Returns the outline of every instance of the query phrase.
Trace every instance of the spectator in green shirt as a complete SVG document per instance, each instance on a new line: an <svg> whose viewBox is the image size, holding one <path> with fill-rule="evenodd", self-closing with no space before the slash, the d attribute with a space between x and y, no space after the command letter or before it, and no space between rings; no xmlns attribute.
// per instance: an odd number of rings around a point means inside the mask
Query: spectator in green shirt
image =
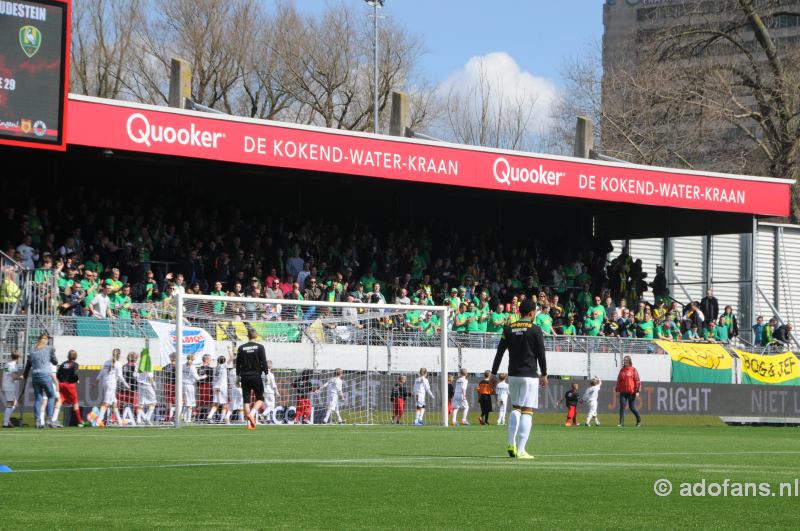
<svg viewBox="0 0 800 531"><path fill-rule="evenodd" d="M669 341L673 341L673 335L672 322L669 320L661 320L656 324L655 329L655 339L659 339Z"/></svg>
<svg viewBox="0 0 800 531"><path fill-rule="evenodd" d="M422 317L418 323L418 327L427 338L432 337L436 332L439 327L439 320L432 312L428 311Z"/></svg>
<svg viewBox="0 0 800 531"><path fill-rule="evenodd" d="M475 312L480 330L480 332L485 333L488 331L488 327L491 311L488 301L487 294L482 291L479 297L479 302L475 304Z"/></svg>
<svg viewBox="0 0 800 531"><path fill-rule="evenodd" d="M652 340L654 337L654 325L652 320L652 316L648 313L646 313L643 321L638 323L639 333L639 337Z"/></svg>
<svg viewBox="0 0 800 531"><path fill-rule="evenodd" d="M49 282L53 278L54 274L53 265L53 259L49 256L43 257L42 263L40 267L36 269L34 276L34 282L37 284L44 284Z"/></svg>
<svg viewBox="0 0 800 531"><path fill-rule="evenodd" d="M454 323L453 332L466 332L467 328L467 321L470 316L467 311L467 307L465 303L460 303L458 311L455 316Z"/></svg>
<svg viewBox="0 0 800 531"><path fill-rule="evenodd" d="M451 311L458 311L462 301L458 296L458 289L454 287L450 290L450 296L447 302Z"/></svg>
<svg viewBox="0 0 800 531"><path fill-rule="evenodd" d="M372 291L374 284L378 282L378 279L374 277L372 269L368 269L366 274L360 278L360 282L364 287L365 291Z"/></svg>
<svg viewBox="0 0 800 531"><path fill-rule="evenodd" d="M495 310L491 313L487 329L489 333L497 334L502 333L503 327L506 323L508 319L508 313L505 313L503 304L498 304Z"/></svg>
<svg viewBox="0 0 800 531"><path fill-rule="evenodd" d="M707 326L704 330L703 335L704 340L711 342L717 342L717 333L716 328L717 330L716 322L712 320L707 322Z"/></svg>
<svg viewBox="0 0 800 531"><path fill-rule="evenodd" d="M594 296L594 304L588 307L586 315L591 316L596 313L598 313L600 319L604 321L607 319L606 310L602 305L600 296Z"/></svg>
<svg viewBox="0 0 800 531"><path fill-rule="evenodd" d="M89 308L94 297L97 294L99 285L96 280L97 276L97 273L90 271L84 271L84 277L81 281L81 288L85 295L84 304L87 309Z"/></svg>
<svg viewBox="0 0 800 531"><path fill-rule="evenodd" d="M100 260L100 254L96 252L92 254L91 259L86 261L84 265L84 271L91 271L95 272L99 274L104 271L104 267Z"/></svg>
<svg viewBox="0 0 800 531"><path fill-rule="evenodd" d="M118 319L125 320L131 320L131 305L132 301L130 296L131 288L129 284L125 284L121 290L121 291L109 296L111 309Z"/></svg>
<svg viewBox="0 0 800 531"><path fill-rule="evenodd" d="M109 297L117 294L122 291L123 287L123 283L120 279L120 272L118 268L113 268L111 277L107 278L105 282L106 285L109 286Z"/></svg>
<svg viewBox="0 0 800 531"><path fill-rule="evenodd" d="M567 323L564 328L564 336L574 336L577 334L575 325L574 324L574 315L570 314L567 319Z"/></svg>
<svg viewBox="0 0 800 531"><path fill-rule="evenodd" d="M771 318L768 322L768 324L764 326L763 333L763 337L764 341L763 346L768 346L774 344L775 340L773 336L775 328L777 327L777 321L775 318Z"/></svg>
<svg viewBox="0 0 800 531"><path fill-rule="evenodd" d="M466 331L469 333L481 333L482 331L479 321L479 317L477 314L474 303L470 302L467 307L467 312Z"/></svg>
<svg viewBox="0 0 800 531"><path fill-rule="evenodd" d="M576 298L577 306L579 311L584 315L591 315L587 313L592 301L592 297L589 284L584 284L583 290L579 292Z"/></svg>
<svg viewBox="0 0 800 531"><path fill-rule="evenodd" d="M687 329L683 336L683 341L691 341L695 342L700 340L697 325L693 324L689 329Z"/></svg>
<svg viewBox="0 0 800 531"><path fill-rule="evenodd" d="M735 315L733 312L732 306L728 305L724 308L724 312L720 318L720 322L719 323L721 327L724 326L727 330L727 334L729 338L733 338L738 336L738 323Z"/></svg>
<svg viewBox="0 0 800 531"><path fill-rule="evenodd" d="M720 316L719 323L715 328L715 335L714 339L717 341L727 343L730 339L729 333L729 329L724 323L724 315Z"/></svg>
<svg viewBox="0 0 800 531"><path fill-rule="evenodd" d="M534 323L541 328L542 332L546 335L555 335L552 326L553 320L549 313L549 306L544 306L541 311L537 314L535 318Z"/></svg>
<svg viewBox="0 0 800 531"><path fill-rule="evenodd" d="M219 315L225 313L225 307L226 303L222 301L214 301L212 309L213 313ZM226 292L222 288L222 284L220 281L216 281L214 285L214 290L210 292L210 295L215 296L225 296Z"/></svg>
<svg viewBox="0 0 800 531"><path fill-rule="evenodd" d="M584 335L589 336L599 336L601 332L603 321L601 320L599 312L595 311L592 315L584 320Z"/></svg>

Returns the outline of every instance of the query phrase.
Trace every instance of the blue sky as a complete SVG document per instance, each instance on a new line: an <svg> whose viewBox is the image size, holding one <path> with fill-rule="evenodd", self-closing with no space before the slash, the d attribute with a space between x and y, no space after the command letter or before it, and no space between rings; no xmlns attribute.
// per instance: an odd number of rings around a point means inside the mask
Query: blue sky
<svg viewBox="0 0 800 531"><path fill-rule="evenodd" d="M442 81L464 66L471 57L486 55L492 52L506 52L525 72L552 80L557 85L561 85L559 68L563 60L582 53L586 46L601 39L603 30L602 19L603 0L386 0L382 13L393 18L413 32L421 35L428 49L422 60L422 69L433 82Z"/></svg>
<svg viewBox="0 0 800 531"><path fill-rule="evenodd" d="M560 65L564 60L582 53L586 47L600 40L603 32L602 17L603 0L385 0L385 6L379 11L422 38L427 50L421 61L421 68L426 77L435 84L448 79L465 66L471 58L483 56L495 52L504 52L514 60L523 71L561 85ZM341 2L363 7L364 17L368 16L371 10L364 0L295 0L295 4L300 10L309 12L318 10L324 1L334 4Z"/></svg>
<svg viewBox="0 0 800 531"><path fill-rule="evenodd" d="M562 95L562 66L599 44L603 31L602 16L604 0L385 0L385 6L379 10L381 15L419 36L426 50L420 61L420 74L443 98L453 94L467 94L482 76L487 76L495 87L503 88L492 92L492 98L505 104L524 101L534 108L535 121L544 127L549 119L553 105ZM319 11L322 5L345 4L368 19L373 9L363 0L294 0L296 6L303 12Z"/></svg>

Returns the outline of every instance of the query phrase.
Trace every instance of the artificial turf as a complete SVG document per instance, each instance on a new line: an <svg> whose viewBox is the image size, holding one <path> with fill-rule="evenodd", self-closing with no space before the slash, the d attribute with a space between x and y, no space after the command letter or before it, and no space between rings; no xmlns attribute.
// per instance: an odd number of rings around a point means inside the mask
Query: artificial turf
<svg viewBox="0 0 800 531"><path fill-rule="evenodd" d="M800 497L679 497L678 491L682 482L769 482L776 491L778 482L791 482L800 477L800 431L793 428L726 427L713 419L646 419L643 428L617 428L612 416L603 416L604 426L569 428L555 424L561 417L541 416L528 448L537 458L529 462L505 457L505 428L496 426L441 427L385 426L264 426L252 432L239 427L196 426L179 429L72 429L52 430L16 429L0 432L0 463L15 471L0 475L1 529L46 528L98 529L102 528L439 529L497 528L502 529L637 529L796 528ZM671 480L675 488L668 498L654 495L653 482L662 477Z"/></svg>

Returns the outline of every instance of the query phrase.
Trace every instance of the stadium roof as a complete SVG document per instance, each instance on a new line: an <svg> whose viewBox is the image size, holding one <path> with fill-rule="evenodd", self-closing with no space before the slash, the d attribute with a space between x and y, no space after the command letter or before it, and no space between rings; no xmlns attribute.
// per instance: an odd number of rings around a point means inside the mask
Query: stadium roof
<svg viewBox="0 0 800 531"><path fill-rule="evenodd" d="M613 212L617 215L626 204L628 213L667 211L676 228L667 231L674 235L688 232L678 227L694 225L700 218L712 225L730 225L729 220L736 219L741 229L752 216L784 217L789 215L792 180L673 169L521 152L404 138L215 114L74 95L69 96L66 142L71 145L158 155L204 159L259 166L317 172L525 193L535 196L612 203L615 209L599 207L598 214ZM697 232L714 231L707 226Z"/></svg>

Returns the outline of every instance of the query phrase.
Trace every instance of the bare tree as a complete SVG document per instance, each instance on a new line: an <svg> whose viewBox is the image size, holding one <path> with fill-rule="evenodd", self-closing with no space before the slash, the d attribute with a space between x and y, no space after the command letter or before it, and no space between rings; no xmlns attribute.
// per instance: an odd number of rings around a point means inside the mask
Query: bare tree
<svg viewBox="0 0 800 531"><path fill-rule="evenodd" d="M130 97L146 103L167 104L171 58L186 59L192 66L192 99L198 103L230 113L268 119L291 121L354 130L371 130L373 122L373 63L371 22L362 4L329 4L320 14L300 14L289 0L277 0L269 5L261 0L77 0L74 18L73 91L108 97ZM423 128L433 110L431 91L417 77L416 68L423 48L418 38L388 18L381 22L378 91L381 123L388 122L390 94L399 89L413 94L413 126Z"/></svg>
<svg viewBox="0 0 800 531"><path fill-rule="evenodd" d="M77 0L73 3L70 60L71 67L70 84L71 91L89 95L113 99L125 97L126 80L132 65L133 59L138 52L135 35L142 20L141 14L143 5L142 0Z"/></svg>
<svg viewBox="0 0 800 531"><path fill-rule="evenodd" d="M171 59L176 57L188 60L192 66L192 99L198 103L232 113L231 92L241 78L241 65L251 46L257 8L255 2L243 0L157 0L151 4L151 12L139 35L141 50L136 62L131 89L141 100L162 104L168 102L168 84Z"/></svg>
<svg viewBox="0 0 800 531"><path fill-rule="evenodd" d="M277 3L275 14L270 15L260 10L255 10L253 14L254 32L251 43L247 48L239 65L241 82L240 92L234 107L234 112L252 117L275 120L284 118L294 103L295 88L286 64L284 49L290 50L296 46L295 41L302 32L303 22L293 5L286 2Z"/></svg>
<svg viewBox="0 0 800 531"><path fill-rule="evenodd" d="M475 80L467 86L451 86L443 97L441 135L456 142L476 145L515 149L528 149L534 144L537 133L532 126L537 104L537 96L514 88L510 93L506 92L501 80L491 76L483 59L480 59Z"/></svg>
<svg viewBox="0 0 800 531"><path fill-rule="evenodd" d="M594 141L595 149L602 150L600 131L602 116L601 92L602 72L601 47L599 42L587 43L582 55L564 61L561 71L561 76L564 81L564 85L551 109L550 124L540 143L541 151L555 154L572 155L574 151L576 117L585 115L594 125Z"/></svg>
<svg viewBox="0 0 800 531"><path fill-rule="evenodd" d="M276 21L279 29L273 42L273 53L277 56L283 70L278 82L284 92L292 94L294 101L291 107L297 121L329 127L356 130L371 130L373 122L373 55L371 26L365 12L343 5L328 7L319 17L309 16L299 20L293 12L285 9L284 16ZM412 76L422 50L419 40L387 19L381 23L379 35L379 65L378 93L380 118L384 124L388 116L391 91L404 88Z"/></svg>

